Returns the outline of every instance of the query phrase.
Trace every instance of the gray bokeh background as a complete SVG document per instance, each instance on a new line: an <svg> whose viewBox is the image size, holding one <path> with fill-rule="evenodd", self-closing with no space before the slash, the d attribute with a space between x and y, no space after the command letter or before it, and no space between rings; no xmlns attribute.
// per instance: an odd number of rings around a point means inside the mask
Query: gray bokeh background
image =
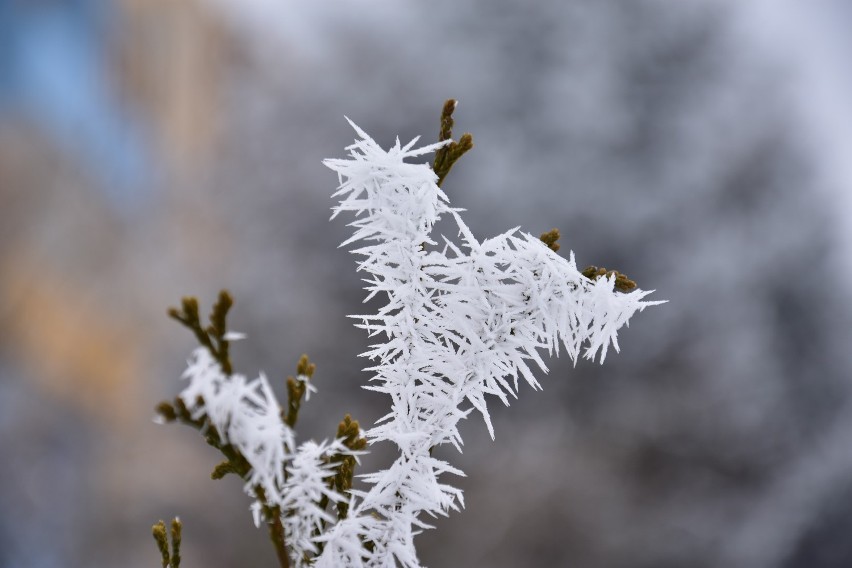
<svg viewBox="0 0 852 568"><path fill-rule="evenodd" d="M846 33L852 14L846 2L636 0L374 2L13 0L0 5L0 386L0 567L146 567L159 562L149 529L157 519L182 516L186 566L273 566L266 534L255 529L237 480L209 481L218 456L190 429L152 424L153 405L174 395L193 337L165 317L165 308L194 293L207 307L222 287L237 297L231 325L250 337L235 347L235 364L248 375L263 370L280 386L304 351L316 361L318 394L301 413L299 436L327 438L346 411L368 424L386 412L383 397L363 391L366 337L345 316L365 310L353 257L337 246L348 234L343 222L328 223L335 177L320 160L339 156L355 135L342 118L346 114L385 145L421 134L431 143L443 99L458 98L456 133L472 131L476 146L454 169L443 187L480 238L517 226L536 234L557 226L580 263L618 268L670 303L638 315L621 336L622 352L600 365L554 359L541 394L525 388L510 409L492 405L497 440L473 417L464 427L465 453L445 455L462 468L467 507L419 538L421 561L432 568L551 566L594 568L838 568L852 565L852 381L850 281L852 244L852 45Z"/></svg>

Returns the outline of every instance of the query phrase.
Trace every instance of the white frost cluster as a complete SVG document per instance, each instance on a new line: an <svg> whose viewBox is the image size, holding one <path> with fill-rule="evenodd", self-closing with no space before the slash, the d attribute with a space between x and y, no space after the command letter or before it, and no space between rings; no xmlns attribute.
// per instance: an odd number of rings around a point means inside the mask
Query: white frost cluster
<svg viewBox="0 0 852 568"><path fill-rule="evenodd" d="M358 269L368 274L368 299L378 294L388 301L375 315L354 316L377 342L364 355L374 361L371 389L391 396L391 411L365 434L370 442L391 441L399 448L399 458L387 469L364 477L370 490L355 493L359 498L348 518L334 526L322 537L325 547L315 566L392 567L419 568L413 538L426 525L424 516L445 515L463 505L462 492L440 480L442 473L464 474L431 454L432 448L449 443L462 450L458 422L474 409L482 415L493 438L494 434L485 399L492 394L506 404L517 395L519 376L536 389L540 388L530 367L547 370L538 350L558 354L561 345L573 361L582 356L603 361L610 346L618 351L617 332L635 312L658 302L641 301L649 292L616 293L614 277L590 280L579 273L572 255L565 260L535 237L515 229L480 243L472 234L437 183L437 177L427 164L408 164L403 160L435 151L445 143L412 149L417 140L384 150L350 120L360 139L348 147L349 159L326 159L325 164L339 175L340 185L334 196L340 199L332 218L345 211L355 214L354 233L343 245L360 242ZM458 227L460 244L443 238L439 249L429 233L442 214L453 217ZM363 541L372 542L371 551L361 547Z"/></svg>
<svg viewBox="0 0 852 568"><path fill-rule="evenodd" d="M343 496L328 487L327 478L333 475L334 455L353 454L340 440L320 444L307 442L296 448L294 433L281 418L281 408L264 374L250 381L240 374L225 375L221 367L206 348L199 348L194 351L183 376L190 383L179 395L195 420L207 415L223 441L236 447L251 465L251 472L243 490L255 500L251 506L256 526L262 522L263 504L280 506L287 542L297 566L301 566L306 552L317 553L315 529L333 520L328 513L319 508L318 504L324 495L333 503L343 500ZM259 501L255 493L255 486L261 486L266 496L265 504ZM297 379L308 384L306 392L315 391L305 375Z"/></svg>
<svg viewBox="0 0 852 568"><path fill-rule="evenodd" d="M327 524L336 522L336 518L318 506L320 502L325 496L331 504L346 500L345 496L329 488L328 478L335 475L334 465L329 459L330 455L350 453L339 439L332 442L319 444L312 441L303 443L287 468L288 475L284 490L284 498L280 504L284 513L282 519L287 543L290 547L297 566L302 566L307 553L313 555L318 552L316 540Z"/></svg>
<svg viewBox="0 0 852 568"><path fill-rule="evenodd" d="M207 416L224 442L233 445L241 452L252 467L251 476L245 486L245 492L254 498L254 487L258 485L263 488L269 502L276 503L282 499L286 463L294 453L295 445L293 431L281 420L279 404L264 374L250 381L240 374L224 375L220 365L203 346L194 351L183 376L190 383L179 395L195 419Z"/></svg>

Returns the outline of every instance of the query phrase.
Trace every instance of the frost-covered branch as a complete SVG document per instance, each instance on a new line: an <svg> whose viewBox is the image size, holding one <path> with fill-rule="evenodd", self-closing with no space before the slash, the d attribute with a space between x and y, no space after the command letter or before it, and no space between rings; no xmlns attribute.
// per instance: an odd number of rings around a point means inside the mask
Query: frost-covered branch
<svg viewBox="0 0 852 568"><path fill-rule="evenodd" d="M627 294L615 290L615 273L592 280L578 271L572 254L565 260L539 239L515 229L482 242L475 238L438 184L439 176L427 165L404 161L450 146L449 140L416 149L416 139L403 146L398 142L387 152L350 120L358 136L346 159L326 159L325 164L340 176L332 219L344 211L354 215L354 234L343 245L360 243L358 269L368 274L368 300L376 296L387 300L377 313L353 316L376 342L362 355L374 362L369 389L389 395L392 410L365 434L371 444L388 440L398 446L399 456L389 468L363 477L370 489L356 493L360 498L350 517L330 530L318 566L419 567L413 537L429 525L423 520L463 507L462 491L441 481L442 473L464 474L431 454L434 447L448 443L462 450L458 422L473 410L480 412L493 439L494 431L486 404L490 394L506 404L517 395L519 378L538 390L533 368L548 371L540 352L557 355L562 348L575 363L579 356L604 361L610 347L618 351L617 332L634 313L656 303L642 300L650 293L637 289ZM439 246L430 231L443 214L454 219L460 241L442 238ZM371 544L357 552L354 546L360 538Z"/></svg>
<svg viewBox="0 0 852 568"><path fill-rule="evenodd" d="M221 451L227 459L215 468L212 476L215 480L233 472L244 480L244 490L254 500L250 507L256 527L266 522L282 568L289 568L292 559L296 566L308 566L319 550L320 540L327 525L344 518L350 499L351 480L355 462L365 446L358 424L347 415L334 441L318 443L310 441L296 447L294 427L303 400L316 390L311 381L315 367L304 354L297 365L297 376L287 379L288 400L285 412L279 403L265 374L249 381L244 375L232 372L228 352L228 342L243 338L241 334L226 331L225 318L233 300L223 291L211 315L211 324L205 328L199 322L197 301L193 298L184 298L182 310L172 309L169 314L193 331L202 346L193 351L182 377L189 382L173 403L161 403L157 408L161 421L180 421L196 428L204 434L208 443ZM330 503L337 505L337 516L326 510Z"/></svg>

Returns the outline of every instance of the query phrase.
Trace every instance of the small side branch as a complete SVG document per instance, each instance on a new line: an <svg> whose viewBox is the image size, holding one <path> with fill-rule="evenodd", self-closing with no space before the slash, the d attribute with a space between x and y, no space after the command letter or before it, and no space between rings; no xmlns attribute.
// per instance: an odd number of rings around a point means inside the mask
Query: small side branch
<svg viewBox="0 0 852 568"><path fill-rule="evenodd" d="M608 270L604 268L591 265L581 271L582 275L592 280L596 280L601 277L606 277L615 276L615 289L621 292L629 292L636 289L637 285L635 281L632 280L625 275L615 270Z"/></svg>
<svg viewBox="0 0 852 568"><path fill-rule="evenodd" d="M198 300L194 297L183 297L181 308L172 308L168 309L168 315L179 322L192 331L201 345L207 348L216 361L220 364L224 373L229 376L233 371L229 353L229 342L226 338L227 331L226 324L227 314L233 304L233 299L229 292L222 289L209 317L210 323L205 329L202 325L199 314Z"/></svg>
<svg viewBox="0 0 852 568"><path fill-rule="evenodd" d="M458 159L473 147L473 139L471 133L464 133L458 141L453 141L439 149L436 153L433 168L438 177L437 185L440 187L452 167ZM441 116L441 123L439 135L439 141L452 140L452 130L454 123L452 115L457 105L456 99L448 99L444 104Z"/></svg>
<svg viewBox="0 0 852 568"><path fill-rule="evenodd" d="M615 289L621 292L629 292L637 288L637 283L625 275L615 270L610 270L592 265L580 271L582 275L591 280L596 280L601 277L608 277L615 276ZM555 228L540 235L540 240L553 251L558 252L561 245L557 242L561 235L559 230Z"/></svg>
<svg viewBox="0 0 852 568"><path fill-rule="evenodd" d="M169 546L167 530L164 521L161 520L156 524L152 526L152 534L161 555L162 568L180 568L181 557L180 553L182 525L179 518L175 517L171 523L171 546Z"/></svg>

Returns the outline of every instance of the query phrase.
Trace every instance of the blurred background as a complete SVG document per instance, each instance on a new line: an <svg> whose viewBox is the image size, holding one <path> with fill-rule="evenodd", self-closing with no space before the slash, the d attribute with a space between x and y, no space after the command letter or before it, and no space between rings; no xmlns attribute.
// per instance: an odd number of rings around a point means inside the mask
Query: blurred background
<svg viewBox="0 0 852 568"><path fill-rule="evenodd" d="M275 566L265 531L255 529L238 480L210 481L218 456L189 428L152 423L154 404L173 397L194 339L164 315L184 295L199 295L205 314L220 287L236 295L231 325L250 337L235 346L235 366L249 376L265 369L283 397L283 380L304 351L316 361L318 394L300 413L300 437L329 437L346 411L367 425L386 412L384 398L362 391L366 337L344 316L364 310L353 256L336 246L349 234L343 222L328 223L336 177L320 164L355 139L344 113L385 145L420 134L433 142L443 99L459 98L456 133L473 132L476 146L454 169L443 187L480 238L520 225L534 235L557 226L580 263L617 268L670 303L638 315L622 335L622 352L600 365L554 359L541 394L525 388L511 409L492 404L496 443L478 418L464 424L465 454L446 456L463 469L467 508L418 538L422 563L431 567L736 568L852 567L852 296L852 47L849 2L603 0L374 2L255 0L2 0L0 15L0 567L152 567L160 562L149 529L160 518L182 517L186 566Z"/></svg>

